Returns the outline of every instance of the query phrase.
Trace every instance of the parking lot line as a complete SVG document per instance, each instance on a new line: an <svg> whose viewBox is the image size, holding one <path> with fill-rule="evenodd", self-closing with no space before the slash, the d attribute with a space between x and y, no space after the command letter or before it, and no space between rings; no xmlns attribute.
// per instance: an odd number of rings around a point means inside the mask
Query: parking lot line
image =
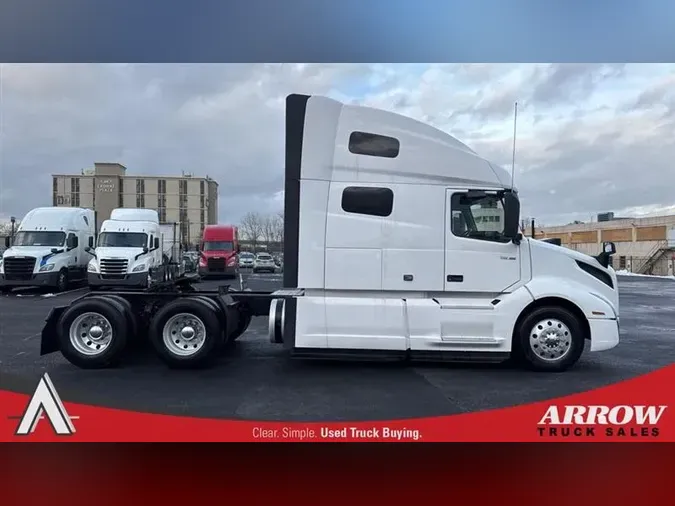
<svg viewBox="0 0 675 506"><path fill-rule="evenodd" d="M40 295L40 297L45 298L57 297L60 296L74 293L79 291L88 290L88 286L84 286L86 287L82 287L58 293L51 293Z"/></svg>

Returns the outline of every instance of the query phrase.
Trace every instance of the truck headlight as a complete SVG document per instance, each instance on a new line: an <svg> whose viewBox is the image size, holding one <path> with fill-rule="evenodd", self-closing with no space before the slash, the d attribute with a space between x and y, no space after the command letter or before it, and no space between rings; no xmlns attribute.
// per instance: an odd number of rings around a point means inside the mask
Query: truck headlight
<svg viewBox="0 0 675 506"><path fill-rule="evenodd" d="M40 265L39 272L45 272L52 271L54 268L55 264L46 264L41 266Z"/></svg>
<svg viewBox="0 0 675 506"><path fill-rule="evenodd" d="M141 272L145 270L146 270L146 264L140 264L133 268L132 272Z"/></svg>
<svg viewBox="0 0 675 506"><path fill-rule="evenodd" d="M229 266L233 266L235 265L237 261L236 258L232 258L228 261L227 265Z"/></svg>
<svg viewBox="0 0 675 506"><path fill-rule="evenodd" d="M98 273L98 269L96 264L95 262L91 262L88 264L87 271L90 273Z"/></svg>

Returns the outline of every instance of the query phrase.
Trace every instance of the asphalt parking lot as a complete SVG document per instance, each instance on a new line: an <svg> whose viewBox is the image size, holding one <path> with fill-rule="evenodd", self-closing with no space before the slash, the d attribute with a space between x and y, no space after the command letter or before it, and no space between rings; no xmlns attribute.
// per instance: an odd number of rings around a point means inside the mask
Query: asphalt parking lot
<svg viewBox="0 0 675 506"><path fill-rule="evenodd" d="M55 296L27 291L0 298L0 386L19 383L26 394L32 390L43 372L48 371L62 398L69 401L142 411L206 417L300 421L390 419L450 414L516 405L588 390L647 373L675 361L672 331L675 327L675 280L654 278L620 277L622 342L614 350L584 355L575 368L560 374L529 373L504 366L487 366L432 365L421 367L394 365L306 362L287 359L282 348L267 342L267 319L257 318L228 355L212 369L200 371L174 371L166 369L150 352L141 352L119 369L91 371L78 370L57 354L39 357L39 333L50 307L67 303L84 293L84 289ZM274 290L281 286L281 274L252 274L244 276L244 285L253 290ZM208 281L211 287L219 282Z"/></svg>

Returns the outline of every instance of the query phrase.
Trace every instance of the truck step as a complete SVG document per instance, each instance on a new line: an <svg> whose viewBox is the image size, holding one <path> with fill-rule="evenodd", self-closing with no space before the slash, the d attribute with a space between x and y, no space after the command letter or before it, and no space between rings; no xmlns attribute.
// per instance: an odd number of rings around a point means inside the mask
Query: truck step
<svg viewBox="0 0 675 506"><path fill-rule="evenodd" d="M502 344L505 340L504 338L491 336L487 337L476 337L440 336L443 343L458 345L476 345L497 346Z"/></svg>

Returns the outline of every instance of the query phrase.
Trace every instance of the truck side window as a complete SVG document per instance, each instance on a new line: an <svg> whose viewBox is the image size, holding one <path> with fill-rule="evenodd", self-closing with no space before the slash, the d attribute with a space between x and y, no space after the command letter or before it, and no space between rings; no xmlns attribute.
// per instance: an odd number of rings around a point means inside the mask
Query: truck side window
<svg viewBox="0 0 675 506"><path fill-rule="evenodd" d="M455 236L481 240L500 242L509 242L508 238L504 237L503 231L504 227L504 211L502 199L498 194L484 194L475 196L464 192L452 194L451 202L452 213L451 230Z"/></svg>
<svg viewBox="0 0 675 506"><path fill-rule="evenodd" d="M349 151L354 154L373 156L388 158L395 158L399 155L400 143L398 139L392 137L363 132L356 131L351 133L349 140Z"/></svg>
<svg viewBox="0 0 675 506"><path fill-rule="evenodd" d="M341 206L344 212L383 217L387 217L391 215L393 208L393 201L394 195L392 190L388 188L370 187L356 187L355 186L345 188L342 193Z"/></svg>

